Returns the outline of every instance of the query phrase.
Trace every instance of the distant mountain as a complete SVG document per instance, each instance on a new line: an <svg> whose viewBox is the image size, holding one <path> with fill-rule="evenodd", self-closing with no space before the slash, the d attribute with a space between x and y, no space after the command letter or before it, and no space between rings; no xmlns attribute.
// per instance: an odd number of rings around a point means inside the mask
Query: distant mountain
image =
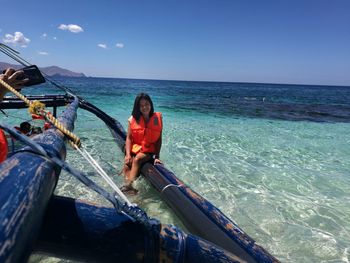
<svg viewBox="0 0 350 263"><path fill-rule="evenodd" d="M40 68L43 72L49 76L59 76L76 77L86 77L85 74L81 73L77 73L66 69L61 68L57 66L50 66L48 67Z"/></svg>
<svg viewBox="0 0 350 263"><path fill-rule="evenodd" d="M0 62L0 68L1 72L5 69L10 67L16 69L22 68L21 67L20 65L16 65L3 62Z"/></svg>
<svg viewBox="0 0 350 263"><path fill-rule="evenodd" d="M51 66L47 67L40 67L40 70L44 73L49 76L55 77L55 76L74 77L86 77L86 75L82 73L79 73L75 72L65 69L61 68L57 66ZM9 67L16 69L19 69L23 67L24 66L18 65L16 65L3 62L0 62L0 68L1 72L5 69Z"/></svg>

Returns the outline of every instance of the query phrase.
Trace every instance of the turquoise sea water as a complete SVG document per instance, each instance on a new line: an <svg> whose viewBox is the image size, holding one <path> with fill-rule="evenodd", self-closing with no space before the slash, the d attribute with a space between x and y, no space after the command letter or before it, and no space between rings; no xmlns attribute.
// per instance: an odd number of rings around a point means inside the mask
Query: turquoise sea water
<svg viewBox="0 0 350 263"><path fill-rule="evenodd" d="M125 127L132 108L134 97L141 91L150 93L156 110L163 113L164 123L163 142L161 158L165 165L177 175L180 179L215 205L261 245L283 262L350 262L350 256L350 132L350 87L341 87L229 83L138 80L90 78L78 79L69 78L59 81L121 122ZM80 109L75 131L81 138L83 143L118 185L122 185L122 178L117 175L120 170L123 157L103 123L93 115ZM163 222L184 227L148 183L141 178L135 183L141 192L131 200L141 205L151 216L159 218ZM64 172L60 178L56 193L80 198L104 204L109 204ZM69 150L67 160L76 167L89 173L93 179L108 188L75 151ZM36 89L27 89L26 93L56 93L56 89L43 87ZM9 115L25 118L25 114L9 110Z"/></svg>

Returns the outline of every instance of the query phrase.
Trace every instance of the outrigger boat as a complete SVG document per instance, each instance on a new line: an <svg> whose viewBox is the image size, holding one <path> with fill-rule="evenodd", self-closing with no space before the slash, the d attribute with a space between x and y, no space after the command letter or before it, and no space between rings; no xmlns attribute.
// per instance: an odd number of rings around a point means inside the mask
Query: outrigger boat
<svg viewBox="0 0 350 263"><path fill-rule="evenodd" d="M0 262L25 262L31 253L35 251L64 258L87 262L242 262L280 262L270 254L207 200L195 192L164 166L148 163L143 166L141 173L159 193L161 197L176 214L190 233L187 233L172 225L161 224L158 220L149 218L143 210L125 199L121 192L114 188L117 193L110 194L89 179L84 173L73 168L65 162L66 143L71 137L64 134L55 126L30 139L6 126L0 126L17 139L28 145L18 151L0 165ZM59 123L72 133L78 107L91 112L104 121L122 151L127 133L119 122L95 106L83 99L74 95L71 91L65 88L67 95L58 95L26 96L27 101L39 100L45 103L47 107L53 107L54 116L58 107L69 105L58 119ZM114 205L110 207L100 206L86 201L55 195L53 193L62 169L68 171L86 185L103 196ZM7 96L0 105L1 109L16 109L28 107L23 100Z"/></svg>

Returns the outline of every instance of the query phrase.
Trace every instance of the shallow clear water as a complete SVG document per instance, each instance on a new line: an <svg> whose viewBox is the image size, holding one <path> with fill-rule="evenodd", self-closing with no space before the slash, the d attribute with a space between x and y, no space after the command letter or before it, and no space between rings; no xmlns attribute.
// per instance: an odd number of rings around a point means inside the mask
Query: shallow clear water
<svg viewBox="0 0 350 263"><path fill-rule="evenodd" d="M283 262L350 262L350 160L350 88L340 87L284 85L132 80L86 78L82 79L61 79L63 83L119 121L125 126L131 111L135 95L143 90L152 96L156 111L163 112L164 124L163 142L161 157L166 166L188 185L215 205L259 243ZM90 114L80 109L75 131L94 157L113 178L118 185L122 185L122 178L117 175L121 168L123 156L103 123ZM158 194L141 177L136 183L141 193L131 200L141 205L150 215L158 218L163 222L182 226L180 222L160 199ZM67 174L62 173L56 192L62 195L74 196L103 204L110 205ZM69 150L67 160L77 168L87 171L94 180L105 186L104 182L93 172L76 152ZM45 87L40 90L27 90L30 94L47 92Z"/></svg>

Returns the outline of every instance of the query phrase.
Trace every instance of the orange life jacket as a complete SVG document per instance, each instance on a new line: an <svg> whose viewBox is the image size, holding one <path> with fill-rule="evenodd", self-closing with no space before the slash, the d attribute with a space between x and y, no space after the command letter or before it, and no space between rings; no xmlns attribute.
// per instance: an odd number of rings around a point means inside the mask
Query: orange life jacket
<svg viewBox="0 0 350 263"><path fill-rule="evenodd" d="M34 114L32 114L32 119L35 120L45 120L45 117L40 115ZM48 130L47 129L51 128L51 123L49 122L45 122L44 125L44 130ZM50 112L48 114L52 115Z"/></svg>
<svg viewBox="0 0 350 263"><path fill-rule="evenodd" d="M0 163L2 162L6 159L8 152L8 145L6 137L3 131L3 130L0 129Z"/></svg>
<svg viewBox="0 0 350 263"><path fill-rule="evenodd" d="M156 149L155 144L159 139L161 135L162 129L162 117L160 112L154 112L147 124L145 124L145 121L142 115L140 119L138 124L132 115L129 119L129 123L132 134L132 140L131 151L134 155L140 152L147 153L155 153Z"/></svg>
<svg viewBox="0 0 350 263"><path fill-rule="evenodd" d="M40 120L44 120L45 118L43 116L35 114L31 114L33 120L37 120L36 119Z"/></svg>

